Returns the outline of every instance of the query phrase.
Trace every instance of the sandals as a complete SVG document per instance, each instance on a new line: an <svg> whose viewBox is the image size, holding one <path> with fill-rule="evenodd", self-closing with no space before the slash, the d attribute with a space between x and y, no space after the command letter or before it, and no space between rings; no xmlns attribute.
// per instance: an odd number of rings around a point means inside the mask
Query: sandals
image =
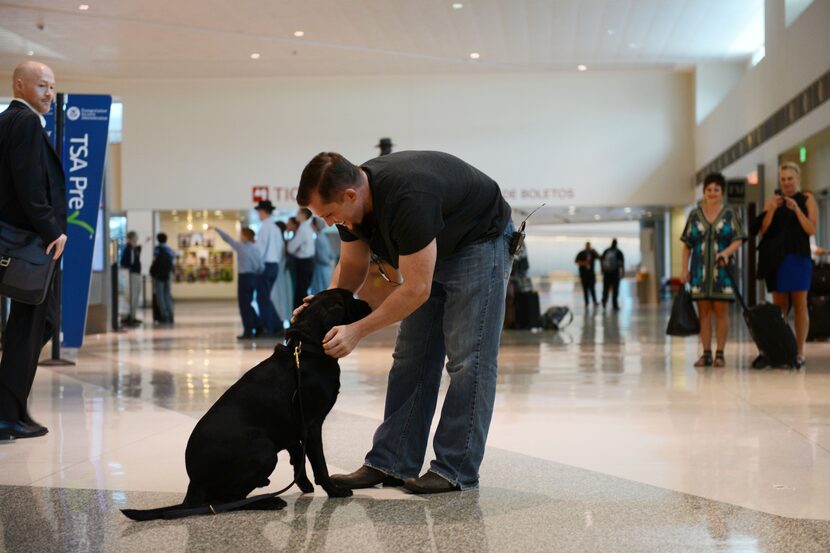
<svg viewBox="0 0 830 553"><path fill-rule="evenodd" d="M704 351L700 358L694 363L694 367L707 367L712 366L713 360L711 350L704 350Z"/></svg>
<svg viewBox="0 0 830 553"><path fill-rule="evenodd" d="M725 359L723 350L717 350L716 353L713 365L715 367L724 367L725 365Z"/></svg>

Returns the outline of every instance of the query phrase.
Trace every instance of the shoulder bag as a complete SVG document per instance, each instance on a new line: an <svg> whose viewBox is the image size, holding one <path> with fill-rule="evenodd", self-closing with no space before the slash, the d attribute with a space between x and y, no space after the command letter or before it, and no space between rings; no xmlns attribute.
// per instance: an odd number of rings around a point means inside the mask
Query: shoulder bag
<svg viewBox="0 0 830 553"><path fill-rule="evenodd" d="M43 303L50 288L55 269L56 263L52 256L45 253L46 247L38 234L0 222L0 294L22 303L37 305Z"/></svg>

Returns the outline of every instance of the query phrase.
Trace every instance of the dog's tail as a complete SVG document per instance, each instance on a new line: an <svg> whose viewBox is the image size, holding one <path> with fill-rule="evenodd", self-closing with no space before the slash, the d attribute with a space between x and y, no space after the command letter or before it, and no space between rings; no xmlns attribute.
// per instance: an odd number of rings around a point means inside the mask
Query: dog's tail
<svg viewBox="0 0 830 553"><path fill-rule="evenodd" d="M165 514L185 508L185 504L179 504L160 508L139 510L140 509L122 509L121 512L127 517L136 521L144 521L162 519L167 518Z"/></svg>
<svg viewBox="0 0 830 553"><path fill-rule="evenodd" d="M135 509L125 509L121 512L129 518L136 521L142 521L163 519L167 520L199 515L217 514L224 512L238 510L281 510L287 506L286 502L274 493L263 494L235 501L214 504L208 503L195 503L189 500L190 492L182 504L154 509L139 510Z"/></svg>

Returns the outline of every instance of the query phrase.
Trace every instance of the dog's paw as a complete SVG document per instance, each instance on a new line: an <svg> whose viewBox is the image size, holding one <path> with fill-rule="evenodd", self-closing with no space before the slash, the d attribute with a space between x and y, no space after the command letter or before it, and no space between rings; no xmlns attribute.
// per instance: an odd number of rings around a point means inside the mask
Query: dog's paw
<svg viewBox="0 0 830 553"><path fill-rule="evenodd" d="M347 498L353 496L353 492L351 489L332 485L325 489L329 498Z"/></svg>
<svg viewBox="0 0 830 553"><path fill-rule="evenodd" d="M307 494L308 493L312 493L314 490L314 486L307 477L306 479L297 481L297 485L302 492Z"/></svg>

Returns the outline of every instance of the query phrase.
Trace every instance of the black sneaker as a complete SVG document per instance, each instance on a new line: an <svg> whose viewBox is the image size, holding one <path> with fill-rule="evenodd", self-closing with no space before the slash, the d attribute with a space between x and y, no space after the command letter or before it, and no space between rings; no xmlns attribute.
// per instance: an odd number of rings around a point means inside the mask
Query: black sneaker
<svg viewBox="0 0 830 553"><path fill-rule="evenodd" d="M255 338L254 334L250 333L244 333L241 335L237 336L238 341L239 340L251 340L255 339Z"/></svg>

